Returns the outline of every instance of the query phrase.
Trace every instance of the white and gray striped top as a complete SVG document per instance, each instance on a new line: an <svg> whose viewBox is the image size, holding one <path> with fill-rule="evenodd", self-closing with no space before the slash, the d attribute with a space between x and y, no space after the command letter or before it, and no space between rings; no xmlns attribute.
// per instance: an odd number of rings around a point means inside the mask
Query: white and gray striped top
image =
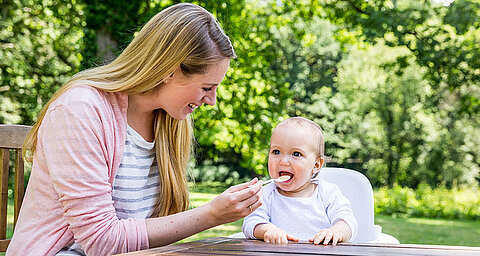
<svg viewBox="0 0 480 256"><path fill-rule="evenodd" d="M148 218L152 213L158 197L160 193L160 187L158 169L155 158L154 142L148 142L131 127L127 125L127 132L124 153L118 170L115 177L113 185L112 197L117 215L120 219L134 218L141 219ZM86 255L76 242L60 250L56 255Z"/></svg>
<svg viewBox="0 0 480 256"><path fill-rule="evenodd" d="M157 165L155 159L155 151L153 142L148 142L128 125L124 152L121 163L114 180L112 196L117 215L121 219L132 218L145 219L151 215L160 192L159 175Z"/></svg>

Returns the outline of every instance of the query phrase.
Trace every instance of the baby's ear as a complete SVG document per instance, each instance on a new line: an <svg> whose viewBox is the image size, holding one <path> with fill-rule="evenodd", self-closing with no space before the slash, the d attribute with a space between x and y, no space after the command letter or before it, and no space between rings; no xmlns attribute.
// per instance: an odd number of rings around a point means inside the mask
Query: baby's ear
<svg viewBox="0 0 480 256"><path fill-rule="evenodd" d="M324 163L324 159L323 157L319 157L316 161L313 169L313 173L315 173L319 172L322 167Z"/></svg>

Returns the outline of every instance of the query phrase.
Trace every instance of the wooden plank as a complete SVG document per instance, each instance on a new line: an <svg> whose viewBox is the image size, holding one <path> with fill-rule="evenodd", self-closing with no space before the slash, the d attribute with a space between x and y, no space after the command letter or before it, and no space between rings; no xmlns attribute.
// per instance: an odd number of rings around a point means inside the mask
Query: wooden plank
<svg viewBox="0 0 480 256"><path fill-rule="evenodd" d="M18 125L0 125L0 143L1 147L10 148L21 148L23 144L25 138L27 133L31 130L32 126Z"/></svg>
<svg viewBox="0 0 480 256"><path fill-rule="evenodd" d="M476 247L444 246L435 246L429 245L425 246L419 245L386 245L364 244L353 244L343 243L336 246L328 245L328 246L298 243L282 244L269 244L256 240L243 240L232 240L218 244L214 244L195 249L200 253L205 253L204 250L211 250L212 252L227 251L247 252L266 253L288 254L325 255L439 255L480 255L480 248Z"/></svg>
<svg viewBox="0 0 480 256"><path fill-rule="evenodd" d="M7 149L0 148L0 158L1 164L0 177L0 189L1 193L0 198L0 239L6 239L7 214L8 198L8 187L9 165L9 150Z"/></svg>
<svg viewBox="0 0 480 256"><path fill-rule="evenodd" d="M183 250L171 252L161 253L163 255L408 255L430 255L434 256L453 255L480 255L479 248L447 246L433 246L411 245L383 245L361 244L349 244L345 243L334 246L329 245L327 246L300 243L280 244L270 244L258 240L230 239L222 242L209 244L199 247L193 247Z"/></svg>
<svg viewBox="0 0 480 256"><path fill-rule="evenodd" d="M182 251L180 252L176 252L161 254L162 255L174 256L183 255L197 255L202 256L223 255L241 255L262 256L277 256L286 255L284 254L274 253L254 252L236 252L234 253L222 251L220 252L206 252L206 253L195 251ZM305 256L305 254L288 253L288 256Z"/></svg>
<svg viewBox="0 0 480 256"><path fill-rule="evenodd" d="M480 255L480 247L447 246L435 245L416 245L404 244L399 245L377 244L361 244L341 243L336 246L328 245L327 246L304 243L272 244L257 240L222 238L213 238L194 242L174 245L132 253L125 254L125 256L130 255L224 255L258 255L263 256L270 255L274 256L285 255L348 255L352 256L360 255L364 256L369 255L404 256L414 256L425 255L440 256L455 255L461 256Z"/></svg>
<svg viewBox="0 0 480 256"><path fill-rule="evenodd" d="M445 252L450 253L455 252L455 254L460 253L464 253L467 255L471 255L471 253L480 255L480 248L476 247L446 246L424 245L388 245L366 244L356 244L342 243L336 246L327 245L329 246L297 243L292 243L284 245L262 243L262 241L232 241L224 243L208 246L209 249L218 250L216 249L233 250L260 251L268 252L271 251L297 252L308 253L317 253L318 250L327 250L334 254L339 250L342 252L354 252L367 250L373 252L395 252L399 251L406 252L415 252L419 250L426 252L433 252L434 255L439 254L436 252L441 252L440 254ZM225 248L220 248L221 245Z"/></svg>
<svg viewBox="0 0 480 256"><path fill-rule="evenodd" d="M24 184L24 161L22 156L22 152L21 148L16 150L15 159L15 177L14 192L15 190L14 197L14 227L15 227L23 200L25 191Z"/></svg>
<svg viewBox="0 0 480 256"><path fill-rule="evenodd" d="M10 242L10 239L6 240L0 240L0 252L6 252L6 250Z"/></svg>
<svg viewBox="0 0 480 256"><path fill-rule="evenodd" d="M120 256L120 255L129 256L138 256L151 255L168 253L173 252L186 250L192 248L199 247L230 240L229 238L221 237L214 237L206 239L205 239L192 242L174 244L166 246L154 248L148 250L144 250L140 251L121 254L117 254Z"/></svg>

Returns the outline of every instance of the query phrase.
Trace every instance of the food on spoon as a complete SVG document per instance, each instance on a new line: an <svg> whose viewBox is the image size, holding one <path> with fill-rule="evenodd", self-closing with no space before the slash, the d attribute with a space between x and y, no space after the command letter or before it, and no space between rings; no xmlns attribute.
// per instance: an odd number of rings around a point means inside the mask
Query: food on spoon
<svg viewBox="0 0 480 256"><path fill-rule="evenodd" d="M284 182L289 180L293 177L289 175L283 175L278 178L274 180L277 182Z"/></svg>

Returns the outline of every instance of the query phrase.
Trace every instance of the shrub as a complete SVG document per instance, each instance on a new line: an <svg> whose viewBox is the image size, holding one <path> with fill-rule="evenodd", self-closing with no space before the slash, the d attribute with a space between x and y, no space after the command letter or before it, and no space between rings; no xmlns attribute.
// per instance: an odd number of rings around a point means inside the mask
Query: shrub
<svg viewBox="0 0 480 256"><path fill-rule="evenodd" d="M449 189L442 187L433 189L426 185L420 185L417 189L413 189L405 187L395 186L391 189L386 187L379 188L374 191L375 203L375 214L398 215L409 217L422 217L435 218L458 219L480 219L480 190L476 187L466 187Z"/></svg>

